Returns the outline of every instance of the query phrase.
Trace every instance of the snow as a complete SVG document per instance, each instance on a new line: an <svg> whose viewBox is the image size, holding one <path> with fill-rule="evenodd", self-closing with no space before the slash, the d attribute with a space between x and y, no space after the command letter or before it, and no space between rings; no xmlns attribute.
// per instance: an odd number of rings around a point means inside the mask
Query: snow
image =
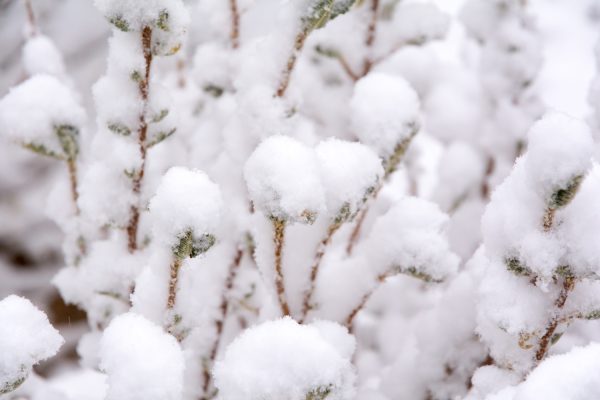
<svg viewBox="0 0 600 400"><path fill-rule="evenodd" d="M114 319L104 332L100 347L101 369L108 374L108 383L107 400L177 400L181 399L183 384L184 361L183 354L179 345L174 337L166 333L158 326L139 315L132 313L126 313Z"/></svg>
<svg viewBox="0 0 600 400"><path fill-rule="evenodd" d="M61 54L56 46L51 39L43 35L36 35L27 40L23 48L23 61L24 67L29 76L40 74L45 74L61 77L66 73L64 62Z"/></svg>
<svg viewBox="0 0 600 400"><path fill-rule="evenodd" d="M419 122L419 102L416 92L403 78L382 73L372 72L356 83L350 104L351 121L354 132L361 142L372 147L381 156L387 159L394 151L396 146L416 132Z"/></svg>
<svg viewBox="0 0 600 400"><path fill-rule="evenodd" d="M227 348L224 358L217 363L214 372L216 385L219 390L219 398L223 400L236 400L240 399L257 400L274 400L278 399L301 400L321 395L328 392L327 399L350 399L354 392L354 372L350 360L354 345L352 337L334 324L300 325L289 317L277 320L265 322L247 330L241 335ZM339 343L332 344L332 339Z"/></svg>
<svg viewBox="0 0 600 400"><path fill-rule="evenodd" d="M25 298L11 295L0 301L0 395L9 392L25 380L31 371L32 366L55 355L64 342L62 336L51 326L46 315Z"/></svg>
<svg viewBox="0 0 600 400"><path fill-rule="evenodd" d="M359 143L349 142L331 138L319 143L316 148L325 194L328 212L334 217L339 216L344 206L348 207L347 213L352 217L357 212L368 197L368 193L376 187L379 181L384 176L380 158L368 147Z"/></svg>
<svg viewBox="0 0 600 400"><path fill-rule="evenodd" d="M79 104L74 93L56 78L50 75L40 74L32 77L10 90L8 94L0 101L0 131L12 140L25 145L38 145L45 146L47 150L52 151L58 154L63 154L62 146L55 131L56 127L63 125L69 125L80 129L85 121L85 111Z"/></svg>
<svg viewBox="0 0 600 400"><path fill-rule="evenodd" d="M371 263L381 273L396 271L415 275L424 274L426 280L438 281L442 280L456 272L458 265L458 257L451 252L443 232L447 217L435 204L418 198L406 197L395 204L388 212L377 219L367 240L364 244Z"/></svg>
<svg viewBox="0 0 600 400"><path fill-rule="evenodd" d="M325 199L324 190L320 178L318 160L314 150L295 139L280 135L275 135L265 140L259 145L248 159L244 168L244 175L250 196L256 208L269 217L280 218L287 221L309 223L325 208Z"/></svg>
<svg viewBox="0 0 600 400"><path fill-rule="evenodd" d="M190 230L197 239L206 234L214 234L220 222L223 211L223 201L220 189L204 172L180 167L171 167L163 177L155 195L150 202L150 211L153 222L153 233L155 238L169 247L177 246L178 240Z"/></svg>
<svg viewBox="0 0 600 400"><path fill-rule="evenodd" d="M407 4L401 4L395 8L395 14L393 18L396 29L397 38L406 43L419 43L441 38L447 33L450 22L449 16L441 11L436 5L428 3L411 3Z"/></svg>

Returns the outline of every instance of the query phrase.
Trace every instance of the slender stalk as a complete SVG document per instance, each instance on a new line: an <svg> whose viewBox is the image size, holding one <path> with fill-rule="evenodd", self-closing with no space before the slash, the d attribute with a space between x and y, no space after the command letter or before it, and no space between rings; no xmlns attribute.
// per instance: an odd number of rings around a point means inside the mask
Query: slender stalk
<svg viewBox="0 0 600 400"><path fill-rule="evenodd" d="M80 216L80 209L78 203L78 188L77 167L75 159L70 158L66 160L69 175L70 187L71 198L74 206L76 216Z"/></svg>
<svg viewBox="0 0 600 400"><path fill-rule="evenodd" d="M365 42L367 53L363 63L363 69L362 76L365 76L371 69L373 65L373 61L370 53L376 38L376 34L378 17L379 4L379 0L371 0L371 5L370 9L371 13L371 18L369 22L367 30L367 34Z"/></svg>
<svg viewBox="0 0 600 400"><path fill-rule="evenodd" d="M355 82L359 79L360 79L360 76L353 71L345 57L341 54L337 54L336 58L339 62L341 67L351 80Z"/></svg>
<svg viewBox="0 0 600 400"><path fill-rule="evenodd" d="M282 267L282 256L285 239L285 232L286 224L284 220L273 218L274 236L274 240L275 248L274 252L275 270L275 284L277 293L277 297L281 310L283 316L290 316L290 309L286 298L284 278Z"/></svg>
<svg viewBox="0 0 600 400"><path fill-rule="evenodd" d="M223 327L229 311L229 300L234 281L243 256L243 249L240 245L236 251L234 258L229 267L228 273L222 293L220 308L220 317L215 321L216 333L215 339L211 347L209 355L208 363L203 366L203 391L204 395L201 400L207 400L215 396L210 396L208 392L211 387L212 379L211 369L214 364L220 344L222 340Z"/></svg>
<svg viewBox="0 0 600 400"><path fill-rule="evenodd" d="M289 85L292 73L295 67L297 59L305 43L307 37L309 33L309 29L304 29L298 33L295 39L294 47L290 55L286 64L286 67L283 72L276 93L276 97L283 97L285 94Z"/></svg>
<svg viewBox="0 0 600 400"><path fill-rule="evenodd" d="M239 34L240 16L238 7L237 0L230 0L229 3L230 7L231 19L231 29L230 36L232 47L236 50L239 46Z"/></svg>
<svg viewBox="0 0 600 400"><path fill-rule="evenodd" d="M182 263L182 258L174 257L172 262L170 266L170 275L168 296L167 303L167 309L172 310L176 304L176 300L178 283L179 273Z"/></svg>
<svg viewBox="0 0 600 400"><path fill-rule="evenodd" d="M359 312L363 310L368 301L374 293L386 279L394 274L389 271L379 275L377 278L377 282L375 286L363 295L359 303L350 313L347 317L345 321L345 325L351 333L354 319Z"/></svg>
<svg viewBox="0 0 600 400"><path fill-rule="evenodd" d="M38 30L37 22L34 10L30 0L24 0L24 3L27 15L27 18L30 30L29 32L29 36L32 37L36 36L39 33Z"/></svg>
<svg viewBox="0 0 600 400"><path fill-rule="evenodd" d="M312 299L315 289L315 285L322 259L333 236L341 226L341 223L333 222L328 228L326 236L321 241L318 246L313 263L311 267L309 289L304 293L302 313L299 322L303 323L306 318L308 313L312 308Z"/></svg>
<svg viewBox="0 0 600 400"><path fill-rule="evenodd" d="M555 332L561 320L558 318L553 318L551 322L547 326L545 334L541 338L535 356L536 360L538 363L544 359L548 351ZM558 310L563 308L570 293L573 289L575 285L575 278L571 277L567 277L564 279L563 286L557 299L556 298L555 304Z"/></svg>
<svg viewBox="0 0 600 400"><path fill-rule="evenodd" d="M145 70L144 79L140 80L139 85L139 91L143 104L143 108L139 117L138 144L141 160L141 165L140 169L133 179L133 191L139 201L145 170L147 150L146 141L148 125L146 119L146 113L148 105L149 85L151 67L153 58L151 49L152 31L150 27L147 26L143 28L141 36L142 46L145 62ZM131 205L130 212L130 218L127 226L128 242L128 248L131 253L138 249L137 236L140 214L140 204Z"/></svg>

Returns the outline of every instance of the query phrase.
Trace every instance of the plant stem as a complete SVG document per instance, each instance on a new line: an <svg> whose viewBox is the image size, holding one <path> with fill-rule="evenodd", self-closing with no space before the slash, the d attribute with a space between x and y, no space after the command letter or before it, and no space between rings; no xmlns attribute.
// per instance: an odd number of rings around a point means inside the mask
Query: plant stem
<svg viewBox="0 0 600 400"><path fill-rule="evenodd" d="M69 175L70 187L71 198L74 206L76 216L80 216L80 209L78 203L78 197L79 197L77 188L78 184L76 159L69 158L66 162L67 162L67 166Z"/></svg>
<svg viewBox="0 0 600 400"><path fill-rule="evenodd" d="M231 29L230 36L232 47L236 50L239 46L239 32L240 16L238 7L237 0L229 0L230 7L231 19Z"/></svg>
<svg viewBox="0 0 600 400"><path fill-rule="evenodd" d="M182 259L178 257L174 257L172 262L170 266L170 275L168 296L167 303L167 309L172 310L176 304L176 300L178 283L179 273L182 263Z"/></svg>
<svg viewBox="0 0 600 400"><path fill-rule="evenodd" d="M381 274L377 278L377 282L375 286L366 293L364 294L359 303L349 314L345 321L345 325L351 333L352 331L352 326L354 319L359 312L364 308L366 304L373 294L387 278L394 275L388 271Z"/></svg>
<svg viewBox="0 0 600 400"><path fill-rule="evenodd" d="M544 359L549 349L552 339L560 321L560 318L553 318L547 327L545 333L540 340L538 348L535 355L536 360L538 363ZM567 277L564 279L563 286L557 299L556 298L555 304L558 310L563 309L569 294L573 289L575 285L575 277Z"/></svg>
<svg viewBox="0 0 600 400"><path fill-rule="evenodd" d="M290 316L290 311L287 301L285 291L285 285L282 267L282 254L285 241L285 233L286 223L283 219L273 218L274 236L274 240L275 248L274 252L275 264L275 284L277 293L277 297L281 310L283 316Z"/></svg>
<svg viewBox="0 0 600 400"><path fill-rule="evenodd" d="M283 97L285 94L289 85L291 75L295 67L297 59L303 47L307 37L309 33L309 29L303 28L297 35L294 43L294 47L289 57L287 62L286 67L283 72L276 93L276 97Z"/></svg>
<svg viewBox="0 0 600 400"><path fill-rule="evenodd" d="M378 19L379 0L371 0L371 5L370 9L371 13L371 18L367 30L367 34L365 42L367 53L363 63L363 67L362 76L366 76L373 66L373 62L370 53L376 38L377 23Z"/></svg>
<svg viewBox="0 0 600 400"><path fill-rule="evenodd" d="M37 23L34 10L30 0L24 0L24 3L27 15L28 22L30 29L29 35L32 37L36 36L38 34L38 30Z"/></svg>
<svg viewBox="0 0 600 400"><path fill-rule="evenodd" d="M228 314L229 306L229 299L235 278L243 256L243 249L240 245L236 251L236 252L233 260L229 267L228 273L222 293L220 308L220 316L215 322L216 332L216 336L210 351L209 356L208 364L204 365L203 372L203 391L204 395L202 399L207 400L212 397L208 394L212 381L211 369L214 364L220 344L222 340L223 327Z"/></svg>
<svg viewBox="0 0 600 400"><path fill-rule="evenodd" d="M326 236L321 241L318 246L310 273L310 281L308 290L304 294L302 313L299 322L303 323L306 318L308 313L312 308L312 299L315 289L315 285L322 259L333 236L341 226L341 223L334 222L328 227Z"/></svg>
<svg viewBox="0 0 600 400"><path fill-rule="evenodd" d="M133 191L139 201L145 170L147 150L146 141L147 131L148 125L146 119L146 113L148 105L149 85L151 67L153 58L151 49L152 31L150 27L145 26L142 31L141 38L143 51L145 62L145 70L144 79L140 80L139 85L139 91L143 106L142 111L139 116L138 144L141 160L141 164L140 169L133 179ZM137 236L140 214L140 204L133 204L130 209L130 219L127 227L128 241L128 248L131 253L138 249Z"/></svg>

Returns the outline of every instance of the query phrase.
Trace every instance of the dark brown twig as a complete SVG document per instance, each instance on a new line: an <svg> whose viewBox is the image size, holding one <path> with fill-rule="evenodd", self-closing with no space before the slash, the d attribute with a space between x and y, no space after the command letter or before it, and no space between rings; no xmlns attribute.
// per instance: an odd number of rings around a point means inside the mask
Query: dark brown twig
<svg viewBox="0 0 600 400"><path fill-rule="evenodd" d="M292 73L295 67L297 59L303 47L307 37L309 33L309 29L304 29L299 33L298 33L295 39L293 50L288 59L277 89L276 94L277 97L283 97L285 94L289 85Z"/></svg>
<svg viewBox="0 0 600 400"><path fill-rule="evenodd" d="M367 34L365 42L367 54L363 63L363 67L362 76L365 76L371 69L373 65L373 61L370 54L372 48L376 38L376 34L378 17L379 4L379 0L371 0L371 5L370 9L371 13L371 18L369 22L367 30Z"/></svg>
<svg viewBox="0 0 600 400"><path fill-rule="evenodd" d="M277 293L277 297L281 310L283 316L290 316L290 309L286 298L284 277L282 267L282 256L285 239L285 235L286 221L275 218L273 219L274 235L274 240L275 248L274 252L275 272L275 284Z"/></svg>
<svg viewBox="0 0 600 400"><path fill-rule="evenodd" d="M152 36L152 29L147 26L143 28L141 37L145 63L145 70L144 79L141 79L138 86L140 95L143 103L143 108L139 117L138 144L141 160L141 166L139 171L135 175L133 179L133 191L139 201L145 170L147 150L146 141L148 125L146 119L146 112L148 103L150 72L153 58L151 46ZM130 212L130 218L127 226L128 242L128 248L131 253L138 249L137 236L140 214L140 204L131 205Z"/></svg>
<svg viewBox="0 0 600 400"><path fill-rule="evenodd" d="M229 0L230 7L231 19L231 29L230 36L232 47L236 50L239 46L239 34L240 16L238 7L237 0Z"/></svg>

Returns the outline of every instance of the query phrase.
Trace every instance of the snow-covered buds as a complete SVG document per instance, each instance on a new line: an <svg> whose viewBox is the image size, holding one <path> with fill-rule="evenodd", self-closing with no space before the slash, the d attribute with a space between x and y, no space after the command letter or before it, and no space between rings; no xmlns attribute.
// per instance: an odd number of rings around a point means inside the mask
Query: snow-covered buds
<svg viewBox="0 0 600 400"><path fill-rule="evenodd" d="M22 384L31 372L32 366L43 360L55 355L64 341L58 331L51 326L45 314L34 306L30 301L24 298L12 295L0 301L0 396L14 390Z"/></svg>

